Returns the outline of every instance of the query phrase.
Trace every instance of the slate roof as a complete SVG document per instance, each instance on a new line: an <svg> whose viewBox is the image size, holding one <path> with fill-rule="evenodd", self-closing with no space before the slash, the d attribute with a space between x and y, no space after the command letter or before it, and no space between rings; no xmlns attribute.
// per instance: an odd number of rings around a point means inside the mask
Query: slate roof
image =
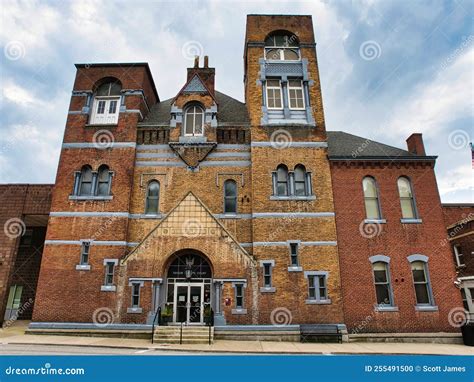
<svg viewBox="0 0 474 382"><path fill-rule="evenodd" d="M340 131L327 131L328 147L329 159L345 158L349 157L354 159L375 158L388 158L427 159L434 159L437 157L415 155L406 150L401 149L378 142Z"/></svg>
<svg viewBox="0 0 474 382"><path fill-rule="evenodd" d="M249 118L247 109L245 104L225 94L215 90L215 97L218 104L218 112L217 116L219 125L249 125ZM150 111L141 124L142 125L169 125L171 106L174 98L170 98L152 106Z"/></svg>

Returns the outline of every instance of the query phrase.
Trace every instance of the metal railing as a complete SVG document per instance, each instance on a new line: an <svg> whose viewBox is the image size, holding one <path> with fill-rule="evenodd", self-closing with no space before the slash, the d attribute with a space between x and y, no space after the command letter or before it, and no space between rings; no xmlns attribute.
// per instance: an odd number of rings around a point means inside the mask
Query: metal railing
<svg viewBox="0 0 474 382"><path fill-rule="evenodd" d="M158 323L162 322L161 321L161 307L158 307L158 308L154 316L152 324L152 335L151 340L152 344L154 343L155 325L157 317L158 319Z"/></svg>

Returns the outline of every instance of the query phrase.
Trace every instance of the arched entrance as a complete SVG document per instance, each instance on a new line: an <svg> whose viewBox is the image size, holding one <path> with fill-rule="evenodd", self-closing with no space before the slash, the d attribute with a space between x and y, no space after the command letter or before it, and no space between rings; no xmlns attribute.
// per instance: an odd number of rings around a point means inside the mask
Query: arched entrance
<svg viewBox="0 0 474 382"><path fill-rule="evenodd" d="M166 307L172 309L172 323L185 323L191 325L198 325L204 323L204 316L210 312L211 304L212 267L206 258L198 252L190 250L185 250L179 252L173 256L167 270L167 292Z"/></svg>

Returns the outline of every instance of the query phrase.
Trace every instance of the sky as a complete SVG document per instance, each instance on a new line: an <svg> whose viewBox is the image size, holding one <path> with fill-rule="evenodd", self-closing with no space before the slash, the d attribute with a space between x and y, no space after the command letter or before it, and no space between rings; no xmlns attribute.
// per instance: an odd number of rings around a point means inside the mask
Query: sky
<svg viewBox="0 0 474 382"><path fill-rule="evenodd" d="M19 1L1 0L0 45L2 49L0 72L1 89L0 108L0 183L54 183L62 139L75 73L74 63L115 62L148 62L161 100L173 97L185 83L187 67L192 66L194 54L209 55L210 65L216 68L216 89L243 101L243 55L246 15L251 13L270 14L305 14L313 17L327 129L344 131L406 149L405 139L413 132L423 133L427 155L438 155L436 173L442 202L474 203L474 171L471 164L471 148L474 132L474 2L467 0L439 1L375 0L333 1L172 1Z"/></svg>

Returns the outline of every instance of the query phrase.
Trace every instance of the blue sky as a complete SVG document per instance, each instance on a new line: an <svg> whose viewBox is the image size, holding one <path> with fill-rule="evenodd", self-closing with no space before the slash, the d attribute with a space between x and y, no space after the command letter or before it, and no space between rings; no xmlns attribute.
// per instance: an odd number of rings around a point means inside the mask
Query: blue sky
<svg viewBox="0 0 474 382"><path fill-rule="evenodd" d="M183 47L194 47L210 57L210 64L216 68L216 89L243 101L243 49L246 15L250 13L279 14L309 14L313 16L319 62L327 130L341 130L403 148L407 137L413 132L423 132L427 154L439 156L436 169L442 202L474 202L474 180L469 143L473 140L474 94L474 10L472 1L372 1L192 1L157 2L149 1L57 1L51 2L2 0L0 43L2 47L0 117L0 183L54 183L66 116L75 72L74 63L112 62L149 62L161 100L174 96L184 83L187 67L193 64L190 55L183 54Z"/></svg>

